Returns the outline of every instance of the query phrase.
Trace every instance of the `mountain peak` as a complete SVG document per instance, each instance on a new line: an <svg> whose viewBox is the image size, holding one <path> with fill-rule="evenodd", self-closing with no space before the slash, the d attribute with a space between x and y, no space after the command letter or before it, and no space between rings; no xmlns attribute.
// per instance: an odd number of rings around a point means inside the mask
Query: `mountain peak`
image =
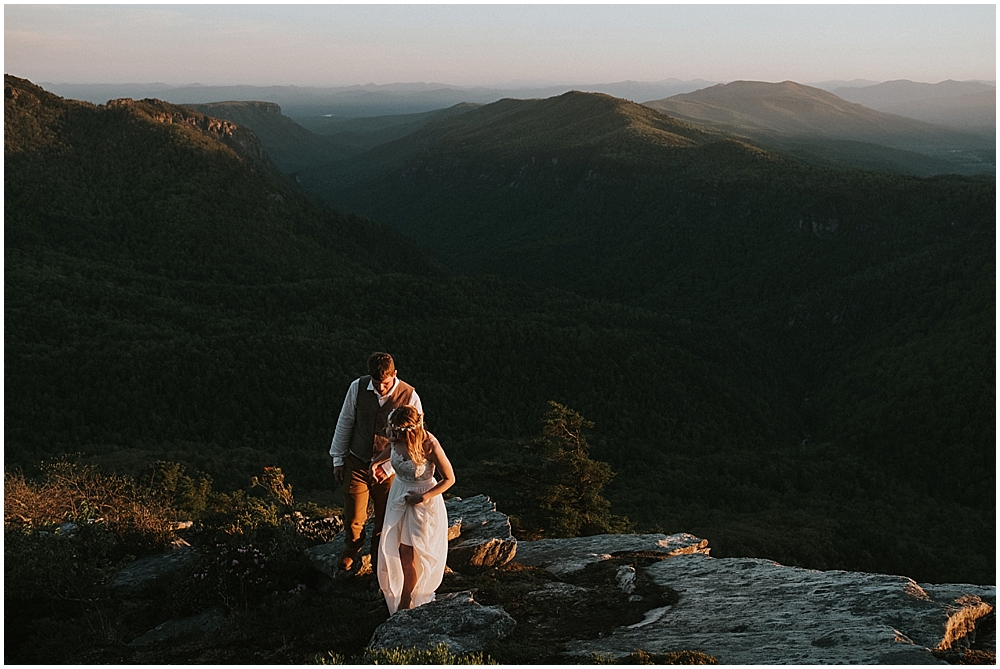
<svg viewBox="0 0 1000 669"><path fill-rule="evenodd" d="M606 155L626 153L646 145L689 147L720 139L717 134L697 128L644 106L606 94L573 90L552 98L521 100L508 98L482 107L456 119L448 125L442 141L453 146L472 146L502 153L526 150L559 148L564 149L590 148Z"/></svg>

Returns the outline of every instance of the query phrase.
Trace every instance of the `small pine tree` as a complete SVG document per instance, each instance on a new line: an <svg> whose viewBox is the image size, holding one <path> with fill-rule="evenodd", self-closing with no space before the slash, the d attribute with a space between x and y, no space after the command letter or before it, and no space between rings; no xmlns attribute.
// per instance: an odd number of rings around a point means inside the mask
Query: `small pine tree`
<svg viewBox="0 0 1000 669"><path fill-rule="evenodd" d="M612 514L610 502L601 495L603 487L615 476L608 463L591 460L584 430L595 426L575 411L555 402L549 402L549 408L542 420L541 436L525 445L531 464L525 471L526 478L518 521L521 531L532 536L569 537L628 531L629 522L626 518Z"/></svg>

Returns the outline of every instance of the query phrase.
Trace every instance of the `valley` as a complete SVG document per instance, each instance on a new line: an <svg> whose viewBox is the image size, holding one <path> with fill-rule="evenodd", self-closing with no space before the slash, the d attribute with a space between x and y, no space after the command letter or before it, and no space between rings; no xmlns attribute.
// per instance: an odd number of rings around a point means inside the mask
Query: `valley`
<svg viewBox="0 0 1000 669"><path fill-rule="evenodd" d="M265 466L280 466L305 498L336 507L325 453L344 391L372 350L391 350L424 399L430 424L457 464L460 495L487 493L502 506L517 488L498 474L533 434L548 400L563 403L594 422L591 451L617 473L606 492L615 510L641 531L686 532L710 538L716 555L764 557L814 569L852 569L904 574L926 582L992 582L995 576L995 177L925 152L981 149L969 133L834 104L825 92L784 86L796 104L733 112L700 89L641 105L606 93L577 91L535 99L506 99L351 120L296 122L270 101L203 102L183 107L160 100L101 105L62 99L25 80L5 78L5 466L31 472L44 460L74 453L105 468L134 473L161 459L207 473L222 489L237 489ZM838 126L823 115L833 108L848 119ZM867 118L864 132L849 111Z"/></svg>

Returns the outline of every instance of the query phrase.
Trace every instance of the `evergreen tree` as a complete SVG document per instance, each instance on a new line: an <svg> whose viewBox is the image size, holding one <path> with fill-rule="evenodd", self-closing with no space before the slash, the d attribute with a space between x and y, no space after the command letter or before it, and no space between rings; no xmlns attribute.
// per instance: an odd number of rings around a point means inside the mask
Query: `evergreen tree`
<svg viewBox="0 0 1000 669"><path fill-rule="evenodd" d="M569 537L621 532L628 529L629 523L626 518L612 514L610 502L602 496L602 489L615 476L608 463L591 460L584 430L595 427L593 423L566 406L550 401L548 410L542 420L541 436L525 445L529 458L527 485L522 495L524 503L518 520L522 529L534 535L557 537Z"/></svg>

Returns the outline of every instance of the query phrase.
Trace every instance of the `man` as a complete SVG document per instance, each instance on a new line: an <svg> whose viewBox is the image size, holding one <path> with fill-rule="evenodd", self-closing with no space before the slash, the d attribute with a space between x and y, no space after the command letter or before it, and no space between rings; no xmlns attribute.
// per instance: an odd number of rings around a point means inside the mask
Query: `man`
<svg viewBox="0 0 1000 669"><path fill-rule="evenodd" d="M374 503L374 527L371 542L371 555L373 570L377 560L379 539L385 514L387 498L393 477L376 480L370 470L371 460L389 444L384 434L388 415L395 408L410 404L423 414L420 400L414 388L397 378L394 360L390 354L376 351L367 359L368 374L353 381L349 387L339 416L329 452L331 456L335 481L344 486L344 500L345 547L339 561L339 568L346 571L351 569L364 542L364 526L366 522L369 499Z"/></svg>

